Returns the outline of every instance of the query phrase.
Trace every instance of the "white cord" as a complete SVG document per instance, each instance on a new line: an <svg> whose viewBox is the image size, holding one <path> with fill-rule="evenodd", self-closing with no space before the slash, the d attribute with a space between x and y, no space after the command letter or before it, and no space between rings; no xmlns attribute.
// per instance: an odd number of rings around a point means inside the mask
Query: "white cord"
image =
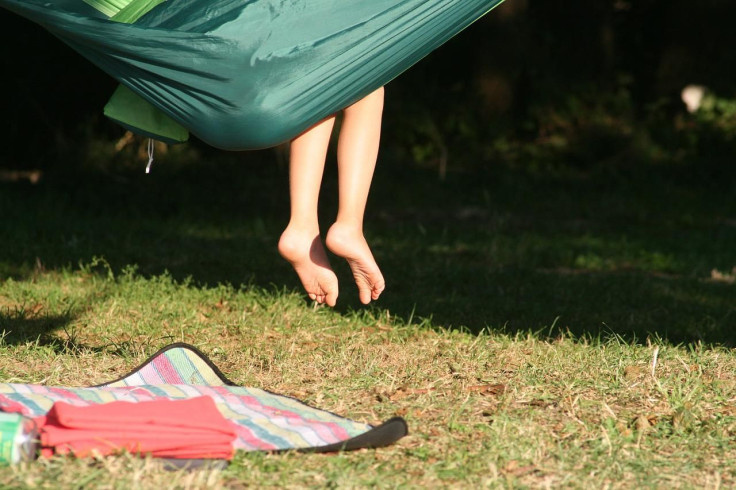
<svg viewBox="0 0 736 490"><path fill-rule="evenodd" d="M150 169L153 162L154 156L154 141L151 137L148 140L148 145L147 149L149 158L145 171L146 175L150 173Z"/></svg>

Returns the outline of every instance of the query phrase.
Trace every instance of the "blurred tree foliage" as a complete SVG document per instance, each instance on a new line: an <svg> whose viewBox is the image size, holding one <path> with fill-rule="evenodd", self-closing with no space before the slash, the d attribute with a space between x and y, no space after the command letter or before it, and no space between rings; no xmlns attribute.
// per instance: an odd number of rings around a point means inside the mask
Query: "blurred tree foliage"
<svg viewBox="0 0 736 490"><path fill-rule="evenodd" d="M670 161L701 154L724 160L732 159L736 145L736 29L732 28L736 5L732 0L704 0L696 4L683 0L509 0L388 86L384 148L401 161L437 167L440 175L449 168L473 169L498 162L529 167L556 165L580 167L620 161ZM4 47L2 61L3 113L0 152L0 167L52 165L61 152L68 152L90 130L113 138L121 132L99 114L116 83L37 26L4 11L0 12L0 41ZM681 100L681 90L693 83L707 88L700 110L690 114Z"/></svg>

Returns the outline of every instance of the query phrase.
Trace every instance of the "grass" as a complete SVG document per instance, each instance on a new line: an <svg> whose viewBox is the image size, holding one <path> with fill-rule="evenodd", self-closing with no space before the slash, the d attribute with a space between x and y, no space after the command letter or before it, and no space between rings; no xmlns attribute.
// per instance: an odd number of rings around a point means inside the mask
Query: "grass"
<svg viewBox="0 0 736 490"><path fill-rule="evenodd" d="M129 154L113 155L102 145L63 169L48 166L40 183L0 182L0 328L3 332L0 381L84 386L119 377L165 344L181 340L198 346L235 382L297 397L315 406L373 424L399 414L409 423L410 435L390 448L333 455L239 454L227 471L165 472L152 462L124 456L97 461L55 459L0 470L0 488L72 488L413 487L726 487L736 485L736 357L733 353L736 299L732 268L736 265L736 208L732 198L734 170L700 159L665 165L623 163L540 171L517 169L496 163L472 172L450 172L442 182L431 171L408 168L388 146L379 166L365 229L390 286L379 302L368 308L359 305L346 266L333 260L343 287L337 309L315 308L306 302L293 272L276 254L275 244L288 215L287 171L276 152L222 155L192 146L173 150L155 162L151 176L143 175L144 161L131 168ZM325 223L335 212L334 170L328 171L323 198Z"/></svg>

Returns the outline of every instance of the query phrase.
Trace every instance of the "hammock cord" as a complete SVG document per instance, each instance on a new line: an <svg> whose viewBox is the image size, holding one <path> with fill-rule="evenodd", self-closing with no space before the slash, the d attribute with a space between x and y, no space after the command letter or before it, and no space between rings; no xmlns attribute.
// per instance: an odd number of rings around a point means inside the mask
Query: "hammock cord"
<svg viewBox="0 0 736 490"><path fill-rule="evenodd" d="M155 143L153 138L149 138L148 141L147 146L148 160L145 171L146 174L149 174L154 159L154 155Z"/></svg>

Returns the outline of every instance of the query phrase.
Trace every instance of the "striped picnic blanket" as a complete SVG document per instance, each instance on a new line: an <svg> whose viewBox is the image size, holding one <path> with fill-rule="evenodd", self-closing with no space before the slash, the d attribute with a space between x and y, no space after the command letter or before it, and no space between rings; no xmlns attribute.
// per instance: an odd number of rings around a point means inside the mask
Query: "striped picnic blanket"
<svg viewBox="0 0 736 490"><path fill-rule="evenodd" d="M396 417L377 427L345 418L326 411L311 407L293 398L272 393L263 389L237 386L227 379L209 359L194 347L180 343L163 348L130 374L109 383L92 387L55 387L26 384L0 383L0 410L19 412L32 417L45 414L57 400L77 406L104 403L118 400L133 402L149 401L159 399L184 399L202 396L211 397L222 414L236 425L237 438L234 444L236 450L257 450L274 451L290 449L328 451L366 447L378 447L393 443L407 433L404 420Z"/></svg>

